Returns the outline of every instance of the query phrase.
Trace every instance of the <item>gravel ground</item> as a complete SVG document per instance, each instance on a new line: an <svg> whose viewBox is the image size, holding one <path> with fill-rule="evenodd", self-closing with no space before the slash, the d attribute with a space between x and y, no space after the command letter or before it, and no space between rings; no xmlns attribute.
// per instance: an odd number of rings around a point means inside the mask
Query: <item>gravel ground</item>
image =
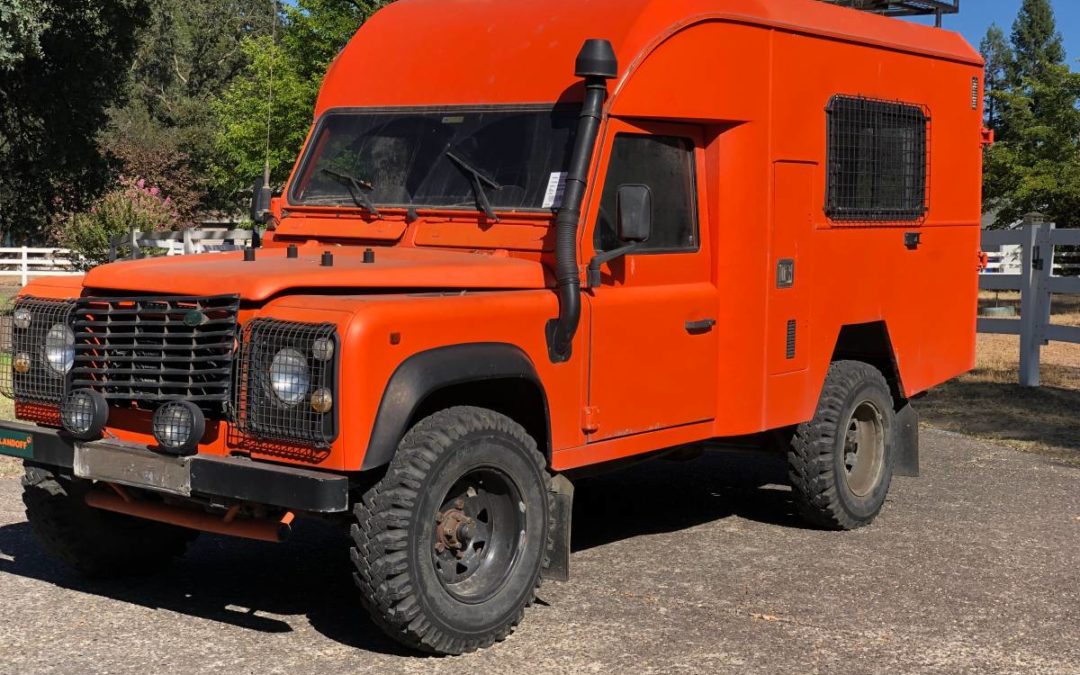
<svg viewBox="0 0 1080 675"><path fill-rule="evenodd" d="M17 478L0 478L0 604L5 624L0 642L0 673L313 673L570 672L1005 673L1080 673L1080 469L945 432L925 431L922 479L897 479L884 513L872 527L848 534L804 530L792 515L780 465L768 458L713 452L691 464L653 462L578 484L572 582L544 585L540 601L509 641L478 654L457 658L426 658L405 654L379 634L358 608L341 535L325 525L308 525L288 544L277 546L204 536L183 562L150 578L118 583L86 583L41 554L23 520Z"/></svg>

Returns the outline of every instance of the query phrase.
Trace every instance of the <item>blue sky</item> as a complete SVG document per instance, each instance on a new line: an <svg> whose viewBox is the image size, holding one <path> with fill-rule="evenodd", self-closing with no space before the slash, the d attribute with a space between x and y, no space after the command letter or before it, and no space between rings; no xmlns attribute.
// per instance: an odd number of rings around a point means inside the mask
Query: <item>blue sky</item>
<svg viewBox="0 0 1080 675"><path fill-rule="evenodd" d="M945 17L944 27L961 32L976 48L991 24L996 22L1008 36L1022 0L963 0L959 14ZM1055 12L1058 29L1063 36L1070 63L1076 69L1080 54L1080 0L1050 0Z"/></svg>

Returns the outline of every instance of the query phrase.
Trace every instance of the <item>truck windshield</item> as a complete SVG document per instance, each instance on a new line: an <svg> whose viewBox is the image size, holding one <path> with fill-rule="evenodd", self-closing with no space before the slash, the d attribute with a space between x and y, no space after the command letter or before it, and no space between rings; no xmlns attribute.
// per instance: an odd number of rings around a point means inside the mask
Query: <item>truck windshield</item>
<svg viewBox="0 0 1080 675"><path fill-rule="evenodd" d="M290 202L297 205L354 206L357 199L348 182L338 176L356 177L372 205L413 208L477 208L478 199L471 171L461 169L463 163L497 187L483 187L492 208L502 210L541 210L558 208L576 129L578 111L573 107L478 109L429 109L382 111L345 110L328 112L319 123L290 194Z"/></svg>

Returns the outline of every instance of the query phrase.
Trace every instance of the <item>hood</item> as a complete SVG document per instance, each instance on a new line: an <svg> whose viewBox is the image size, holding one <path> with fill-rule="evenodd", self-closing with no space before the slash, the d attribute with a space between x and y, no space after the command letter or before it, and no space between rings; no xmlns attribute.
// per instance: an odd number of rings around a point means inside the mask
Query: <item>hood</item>
<svg viewBox="0 0 1080 675"><path fill-rule="evenodd" d="M298 258L288 259L285 248L257 249L255 261L245 262L242 252L205 254L126 261L100 266L87 273L83 286L97 290L185 295L239 294L243 300L261 301L291 289L541 289L553 284L550 275L541 263L497 254L409 248L375 248L373 263L363 262L364 249L357 247L325 247L307 246L300 248ZM322 256L325 250L333 254L333 266L322 266Z"/></svg>

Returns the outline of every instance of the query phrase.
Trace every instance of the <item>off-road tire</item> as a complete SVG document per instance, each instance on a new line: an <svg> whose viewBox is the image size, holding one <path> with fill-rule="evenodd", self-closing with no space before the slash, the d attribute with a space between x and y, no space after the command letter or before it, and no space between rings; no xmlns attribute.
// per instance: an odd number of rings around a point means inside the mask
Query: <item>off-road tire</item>
<svg viewBox="0 0 1080 675"><path fill-rule="evenodd" d="M852 361L837 361L830 366L813 420L798 426L788 451L789 478L793 489L794 502L800 515L812 526L833 530L852 530L869 524L876 518L885 502L893 474L895 414L894 403L888 384L880 371L869 364ZM856 494L850 485L845 463L846 436L855 411L871 409L877 409L883 429L883 458L862 494Z"/></svg>
<svg viewBox="0 0 1080 675"><path fill-rule="evenodd" d="M100 510L86 505L84 498L90 487L89 482L65 478L45 469L27 466L22 482L26 516L37 538L47 551L81 574L91 578L111 578L155 573L184 553L187 547L198 535L195 531Z"/></svg>
<svg viewBox="0 0 1080 675"><path fill-rule="evenodd" d="M354 510L355 522L352 526L354 578L362 593L363 603L377 625L393 638L412 649L435 654L455 655L475 651L505 639L523 618L525 608L533 602L552 547L553 502L545 459L528 433L512 419L484 408L456 407L437 412L416 424L403 438L384 478L366 493ZM470 473L491 467L505 473L518 487L517 507L525 516L515 560L491 598L470 605L454 597L439 579L440 572L432 548L439 531L433 522L450 490Z"/></svg>

